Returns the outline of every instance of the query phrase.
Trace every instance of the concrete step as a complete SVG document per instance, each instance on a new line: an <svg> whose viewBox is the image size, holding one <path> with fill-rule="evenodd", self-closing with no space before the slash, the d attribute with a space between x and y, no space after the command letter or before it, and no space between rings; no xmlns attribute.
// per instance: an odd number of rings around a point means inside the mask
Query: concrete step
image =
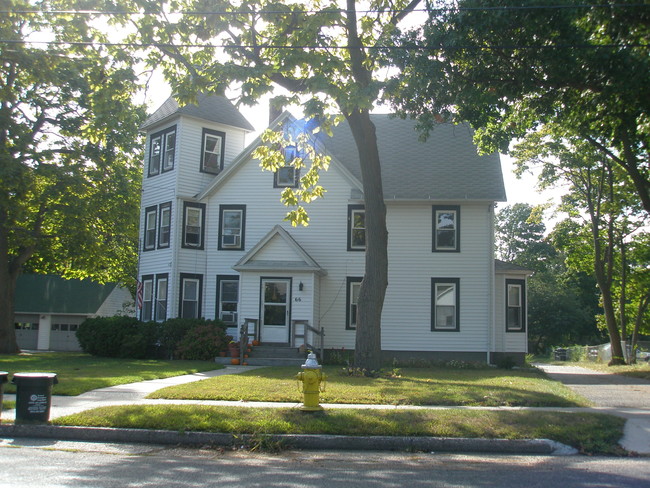
<svg viewBox="0 0 650 488"><path fill-rule="evenodd" d="M270 357L275 358L281 358L302 359L306 358L306 354L301 354L298 348L285 346L263 345L253 347L249 356L251 358L266 358Z"/></svg>

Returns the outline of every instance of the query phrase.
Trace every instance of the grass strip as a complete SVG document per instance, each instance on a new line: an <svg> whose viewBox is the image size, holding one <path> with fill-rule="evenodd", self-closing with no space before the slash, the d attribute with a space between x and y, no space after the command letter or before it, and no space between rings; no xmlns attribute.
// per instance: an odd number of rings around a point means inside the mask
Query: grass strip
<svg viewBox="0 0 650 488"><path fill-rule="evenodd" d="M624 452L617 443L623 434L624 419L603 414L529 411L450 410L414 410L328 409L322 412L308 413L289 408L277 409L208 406L202 405L135 405L133 406L103 407L56 419L52 422L57 425L169 430L174 431L196 431L241 434L314 434L376 436L418 436L523 439L547 438L572 446L586 454L620 455Z"/></svg>
<svg viewBox="0 0 650 488"><path fill-rule="evenodd" d="M23 372L52 372L57 373L58 384L54 386L52 391L54 395L74 396L94 389L142 381L176 376L223 368L211 361L180 361L146 360L114 358L103 358L81 353L23 353L19 355L0 355L0 370L12 373ZM15 386L10 383L5 385L5 393L15 393Z"/></svg>
<svg viewBox="0 0 650 488"><path fill-rule="evenodd" d="M374 378L344 375L340 367L324 367L327 378L324 391L321 395L321 403L413 405L470 406L525 406L529 407L552 406L567 407L588 406L589 402L558 382L549 379L536 369L509 370L490 368L455 369L451 368L402 368L398 373ZM300 386L295 378L297 371L296 367L275 367L258 369L235 375L226 375L194 383L165 388L152 393L148 398L246 401L299 402L301 398Z"/></svg>

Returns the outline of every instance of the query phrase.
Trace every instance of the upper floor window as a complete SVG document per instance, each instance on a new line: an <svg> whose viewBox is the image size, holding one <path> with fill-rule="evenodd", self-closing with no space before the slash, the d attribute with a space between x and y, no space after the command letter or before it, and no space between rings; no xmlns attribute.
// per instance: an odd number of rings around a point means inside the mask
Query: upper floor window
<svg viewBox="0 0 650 488"><path fill-rule="evenodd" d="M169 128L151 135L150 142L149 164L148 175L151 176L164 172L172 170L174 166L176 142L176 126Z"/></svg>
<svg viewBox="0 0 650 488"><path fill-rule="evenodd" d="M432 318L431 331L459 331L459 278L432 278Z"/></svg>
<svg viewBox="0 0 650 488"><path fill-rule="evenodd" d="M171 202L167 202L159 206L159 222L158 245L159 248L169 247L170 243L171 219Z"/></svg>
<svg viewBox="0 0 650 488"><path fill-rule="evenodd" d="M516 280L506 280L506 331L513 332L521 332L525 331L525 324L526 320L525 309L525 280Z"/></svg>
<svg viewBox="0 0 650 488"><path fill-rule="evenodd" d="M220 205L220 223L218 249L223 250L239 250L244 249L245 219L246 207L243 205Z"/></svg>
<svg viewBox="0 0 650 488"><path fill-rule="evenodd" d="M182 246L186 248L203 249L204 245L205 204L185 202L184 205L183 232L183 237Z"/></svg>
<svg viewBox="0 0 650 488"><path fill-rule="evenodd" d="M201 171L210 173L217 174L223 169L225 141L225 133L223 132L209 129L203 129L202 149L201 152L202 156Z"/></svg>
<svg viewBox="0 0 650 488"><path fill-rule="evenodd" d="M356 329L358 317L358 301L362 278L358 277L347 277L346 318L346 329Z"/></svg>
<svg viewBox="0 0 650 488"><path fill-rule="evenodd" d="M365 212L364 205L348 205L348 251L360 251L365 250L366 246Z"/></svg>
<svg viewBox="0 0 650 488"><path fill-rule="evenodd" d="M154 249L156 240L156 224L157 210L155 206L145 208L145 224L143 248L145 251Z"/></svg>
<svg viewBox="0 0 650 488"><path fill-rule="evenodd" d="M447 206L443 207L437 206L433 206L433 252L460 252L460 206Z"/></svg>
<svg viewBox="0 0 650 488"><path fill-rule="evenodd" d="M295 158L300 156L295 146L286 146L283 151L284 152L285 166L278 168L274 175L274 187L278 188L287 187L297 188L299 183L300 173L291 163Z"/></svg>

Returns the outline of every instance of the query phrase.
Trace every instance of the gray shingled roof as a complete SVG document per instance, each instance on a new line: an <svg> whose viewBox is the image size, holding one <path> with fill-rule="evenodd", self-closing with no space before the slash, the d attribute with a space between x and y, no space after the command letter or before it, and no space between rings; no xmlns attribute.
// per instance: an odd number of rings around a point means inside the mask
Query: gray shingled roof
<svg viewBox="0 0 650 488"><path fill-rule="evenodd" d="M145 130L161 123L172 116L179 115L185 115L195 117L251 131L255 129L227 98L221 96L204 94L200 94L197 98L197 105L192 104L179 107L177 102L173 97L169 97L144 123L140 129Z"/></svg>
<svg viewBox="0 0 650 488"><path fill-rule="evenodd" d="M381 164L385 199L479 200L506 201L506 196L498 153L479 157L472 141L472 130L466 125L441 124L433 130L426 142L420 141L415 126L415 121L398 119L385 115L370 115L376 127ZM334 136L323 141L327 150L361 181L361 175L357 149L347 122L343 122L334 129Z"/></svg>
<svg viewBox="0 0 650 488"><path fill-rule="evenodd" d="M535 272L531 270L513 263L507 262L497 259L495 259L495 272L500 273L515 272L525 274L531 274L531 275Z"/></svg>

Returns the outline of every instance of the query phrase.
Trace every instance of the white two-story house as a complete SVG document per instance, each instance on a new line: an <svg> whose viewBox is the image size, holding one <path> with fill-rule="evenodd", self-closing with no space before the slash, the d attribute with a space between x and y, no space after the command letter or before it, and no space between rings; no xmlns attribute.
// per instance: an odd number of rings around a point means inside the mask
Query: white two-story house
<svg viewBox="0 0 650 488"><path fill-rule="evenodd" d="M249 332L263 343L296 346L321 340L326 351L355 348L356 300L365 265L364 207L358 153L346 122L338 126L331 137L321 139L319 150L332 156L330 169L320 177L327 194L309 205L310 226L295 228L283 220L288 209L279 201L282 187L297 185L299 175L288 167L273 173L262 170L251 155L261 140L245 145L245 135L254 129L227 99L214 96L201 96L197 104L180 107L171 97L142 125L147 136L142 197L139 278L143 286L142 320L161 320L174 317L222 318L235 332L242 323L249 322ZM494 260L494 204L506 200L499 155L478 156L468 127L442 124L422 143L412 121L374 114L380 150L389 236L389 281L382 318L382 348L385 358L446 360L453 359L491 362L503 354L521 360L527 351L526 316L526 270ZM277 127L297 122L286 112L273 122ZM314 338L314 331L324 331L324 338Z"/></svg>

